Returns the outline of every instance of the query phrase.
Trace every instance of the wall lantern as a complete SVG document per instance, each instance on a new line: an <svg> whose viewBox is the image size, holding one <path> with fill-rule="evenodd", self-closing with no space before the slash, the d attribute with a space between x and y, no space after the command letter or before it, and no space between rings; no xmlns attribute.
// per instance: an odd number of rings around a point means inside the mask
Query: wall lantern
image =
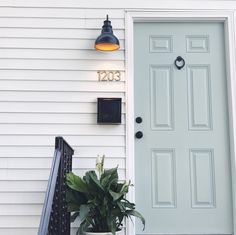
<svg viewBox="0 0 236 235"><path fill-rule="evenodd" d="M108 14L107 17L102 28L101 35L99 36L98 37L95 42L95 49L101 51L115 51L119 49L120 48L119 41L115 35L114 36L111 24L111 21L108 20Z"/></svg>

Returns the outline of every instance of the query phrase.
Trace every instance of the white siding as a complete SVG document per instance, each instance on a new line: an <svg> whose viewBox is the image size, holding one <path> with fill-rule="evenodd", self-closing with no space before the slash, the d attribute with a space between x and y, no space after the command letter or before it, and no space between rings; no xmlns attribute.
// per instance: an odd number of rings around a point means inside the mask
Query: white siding
<svg viewBox="0 0 236 235"><path fill-rule="evenodd" d="M0 7L0 234L9 234L32 235L36 234L42 207L54 149L54 136L61 135L71 144L75 151L73 162L74 171L80 174L94 167L97 154L106 154L106 167L112 167L119 165L119 171L121 178L125 179L125 100L124 61L124 10L114 9L89 10L68 8L66 6L61 8L34 8L21 7L17 8L5 7ZM121 97L123 101L122 112L122 125L96 125L96 103L97 97ZM116 35L120 38L121 50L115 53L98 53L93 48L95 38L99 35L103 21L107 13L112 17L112 22ZM97 82L97 72L101 69L118 70L122 71L122 82Z"/></svg>
<svg viewBox="0 0 236 235"><path fill-rule="evenodd" d="M144 9L208 9L231 9L236 8L236 1L204 1L204 5L196 1L190 1L180 4L181 1L124 0L112 2L107 0L91 0L87 1L75 0L0 0L0 7L0 235L32 235L36 234L42 207L54 146L54 136L61 135L76 149L73 161L74 170L81 175L87 170L93 168L97 154L107 154L106 167L111 167L119 165L121 179L125 179L126 168L125 129L125 44L124 40L125 36L125 9L131 8ZM121 97L123 101L122 111L122 125L114 126L104 126L96 124L96 97ZM106 13L111 17L113 28L121 43L121 50L113 53L100 53L95 51L93 47L95 38L99 35ZM122 80L118 82L98 82L96 70L121 70Z"/></svg>

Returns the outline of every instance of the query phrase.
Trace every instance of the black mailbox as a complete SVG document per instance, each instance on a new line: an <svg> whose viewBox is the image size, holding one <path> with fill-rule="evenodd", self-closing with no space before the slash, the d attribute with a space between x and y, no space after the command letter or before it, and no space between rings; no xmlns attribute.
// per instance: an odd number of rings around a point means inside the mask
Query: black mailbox
<svg viewBox="0 0 236 235"><path fill-rule="evenodd" d="M121 98L98 98L97 101L97 123L104 124L117 124L121 123Z"/></svg>

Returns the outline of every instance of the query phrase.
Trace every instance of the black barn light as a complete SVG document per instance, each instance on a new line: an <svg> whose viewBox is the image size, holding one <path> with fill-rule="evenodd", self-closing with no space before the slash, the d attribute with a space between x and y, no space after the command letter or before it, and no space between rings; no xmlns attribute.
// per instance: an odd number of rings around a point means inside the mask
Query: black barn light
<svg viewBox="0 0 236 235"><path fill-rule="evenodd" d="M108 14L107 17L102 28L101 35L99 36L98 37L95 42L95 49L101 51L115 51L119 49L120 48L119 41L115 35L114 36L111 24L111 21L108 20Z"/></svg>

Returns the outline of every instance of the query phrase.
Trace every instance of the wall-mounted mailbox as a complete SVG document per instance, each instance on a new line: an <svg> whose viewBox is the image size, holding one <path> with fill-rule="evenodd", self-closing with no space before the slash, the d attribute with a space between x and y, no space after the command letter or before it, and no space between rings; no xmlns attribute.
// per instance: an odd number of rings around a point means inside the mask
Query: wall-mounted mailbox
<svg viewBox="0 0 236 235"><path fill-rule="evenodd" d="M97 101L97 123L102 124L120 124L121 122L121 98L98 98Z"/></svg>

